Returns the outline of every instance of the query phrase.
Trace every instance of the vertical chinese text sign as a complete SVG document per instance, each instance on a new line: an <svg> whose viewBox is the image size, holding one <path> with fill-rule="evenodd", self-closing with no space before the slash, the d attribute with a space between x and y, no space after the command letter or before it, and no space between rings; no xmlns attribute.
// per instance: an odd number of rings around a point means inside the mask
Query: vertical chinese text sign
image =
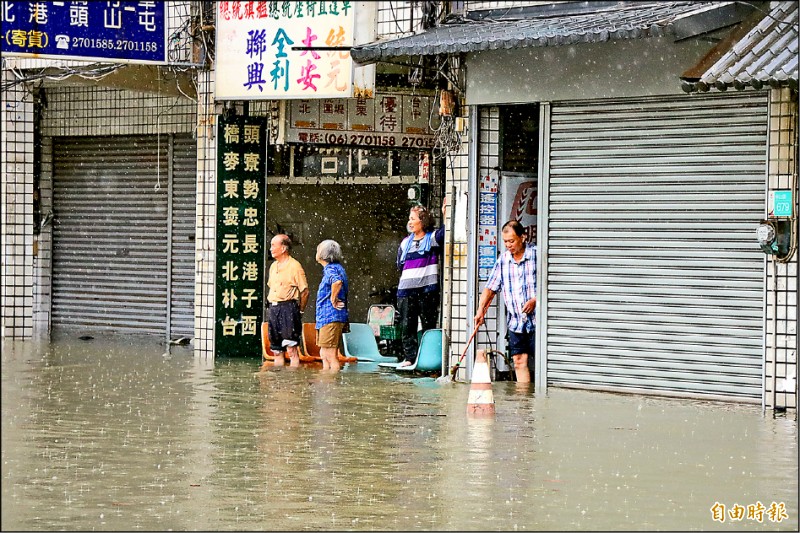
<svg viewBox="0 0 800 533"><path fill-rule="evenodd" d="M216 267L216 355L221 356L254 355L261 353L261 324L263 317L265 238L264 222L266 213L265 187L266 119L262 117L235 117L220 120L218 124L218 157Z"/></svg>

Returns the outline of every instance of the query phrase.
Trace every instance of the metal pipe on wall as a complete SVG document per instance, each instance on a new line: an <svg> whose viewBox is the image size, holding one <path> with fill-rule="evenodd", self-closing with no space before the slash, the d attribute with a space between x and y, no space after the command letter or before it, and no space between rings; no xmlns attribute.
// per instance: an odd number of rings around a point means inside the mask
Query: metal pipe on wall
<svg viewBox="0 0 800 533"><path fill-rule="evenodd" d="M475 315L477 303L477 255L476 251L477 221L477 213L479 180L478 173L479 111L478 106L472 105L469 109L468 172L467 247L467 292L466 296L468 313L465 320L469 321L470 317ZM467 379L471 381L476 342L468 346L468 354L466 363Z"/></svg>
<svg viewBox="0 0 800 533"><path fill-rule="evenodd" d="M455 185L451 183L450 190L450 196L448 206L449 215L450 219L446 236L445 249L449 251L448 265L447 269L448 281L448 285L447 296L448 294L447 325L443 345L442 368L442 376L446 375L451 367L450 358L450 348L452 337L453 309L453 271L455 247L454 241L456 189Z"/></svg>

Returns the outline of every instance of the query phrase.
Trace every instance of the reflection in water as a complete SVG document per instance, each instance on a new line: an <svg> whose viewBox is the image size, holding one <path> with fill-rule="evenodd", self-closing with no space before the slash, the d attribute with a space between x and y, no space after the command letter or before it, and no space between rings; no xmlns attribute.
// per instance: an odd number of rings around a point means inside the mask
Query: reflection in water
<svg viewBox="0 0 800 533"><path fill-rule="evenodd" d="M139 339L110 340L62 338L49 343L4 342L2 359L2 529L27 530L306 530L685 530L690 529L797 530L797 427L795 419L765 417L758 407L553 389L545 396L506 382L494 383L495 419L469 419L465 411L469 385L439 384L430 378L413 378L379 370L374 364L349 365L339 374L322 374L318 367L258 369L260 360L225 359L210 364L194 358L190 347L172 347L168 354L161 343ZM731 506L783 501L788 517L780 522L750 520L713 522L710 508L717 502Z"/></svg>

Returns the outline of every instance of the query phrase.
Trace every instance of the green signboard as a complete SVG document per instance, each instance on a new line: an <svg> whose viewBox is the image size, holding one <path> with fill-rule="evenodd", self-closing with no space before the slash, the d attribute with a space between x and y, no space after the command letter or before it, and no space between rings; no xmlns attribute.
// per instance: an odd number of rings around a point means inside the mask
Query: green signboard
<svg viewBox="0 0 800 533"><path fill-rule="evenodd" d="M263 319L266 203L265 185L266 133L266 117L234 117L226 119L219 117L217 139L218 158L217 164L216 309L216 324L215 347L217 356L261 356L261 324Z"/></svg>
<svg viewBox="0 0 800 533"><path fill-rule="evenodd" d="M771 215L778 217L792 217L792 190L776 190L770 192Z"/></svg>

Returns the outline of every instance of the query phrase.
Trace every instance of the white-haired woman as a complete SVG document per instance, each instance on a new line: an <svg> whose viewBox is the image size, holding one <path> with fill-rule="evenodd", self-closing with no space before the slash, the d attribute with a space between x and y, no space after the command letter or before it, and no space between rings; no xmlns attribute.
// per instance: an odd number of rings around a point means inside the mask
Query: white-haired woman
<svg viewBox="0 0 800 533"><path fill-rule="evenodd" d="M348 288L348 279L344 268L341 264L342 258L341 246L335 241L329 239L323 241L317 246L316 261L323 266L323 276L317 292L316 309L316 320L317 340L323 364L323 369L338 373L340 366L338 355L342 340L342 334L349 321L347 306Z"/></svg>
<svg viewBox="0 0 800 533"><path fill-rule="evenodd" d="M417 333L420 322L423 331L435 328L438 316L440 293L438 264L440 251L444 244L444 225L434 230L434 218L424 206L417 205L410 208L407 226L409 234L400 244L397 256L397 266L401 273L397 293L397 300L402 336L403 359L399 366L403 367L412 365L416 361L418 349ZM446 213L446 197L442 205L442 215L444 220Z"/></svg>

